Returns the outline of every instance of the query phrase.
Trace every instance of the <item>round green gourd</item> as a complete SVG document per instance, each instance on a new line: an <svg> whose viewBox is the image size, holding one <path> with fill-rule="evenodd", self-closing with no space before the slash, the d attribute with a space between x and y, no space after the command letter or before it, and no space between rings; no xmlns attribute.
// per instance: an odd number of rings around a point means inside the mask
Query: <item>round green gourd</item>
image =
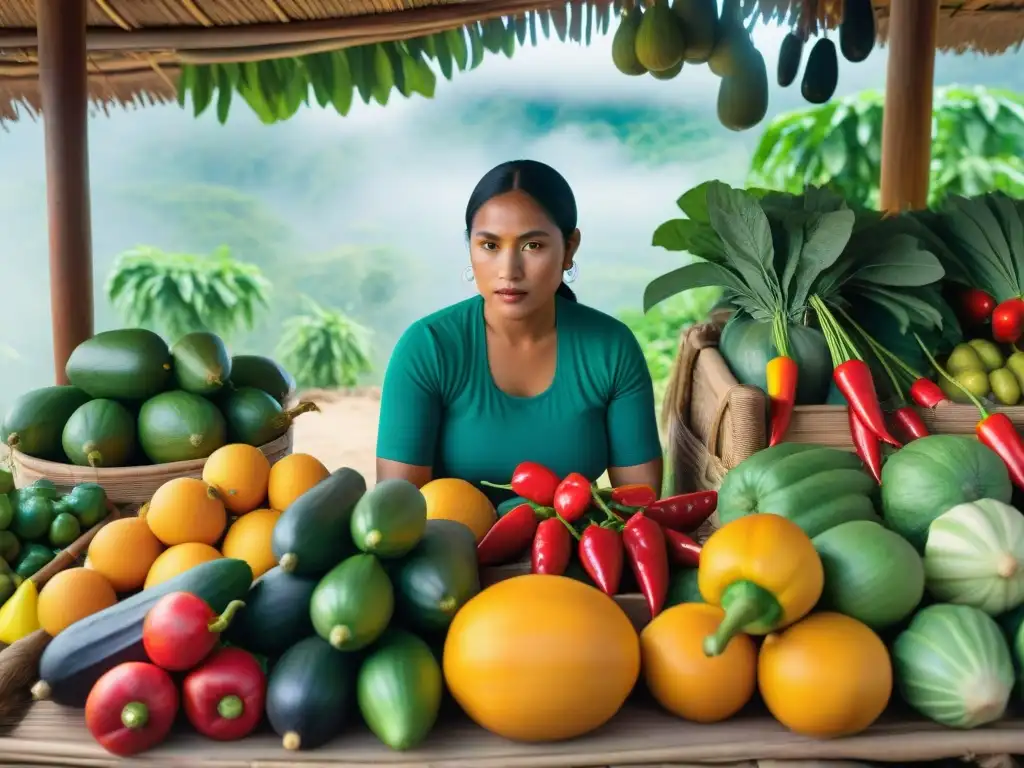
<svg viewBox="0 0 1024 768"><path fill-rule="evenodd" d="M921 610L894 642L892 652L896 680L901 694L908 704L923 715L945 726L970 729L998 720L1005 713L1014 683L1014 671L1009 648L998 624L983 611L964 605L936 604Z"/></svg>
<svg viewBox="0 0 1024 768"><path fill-rule="evenodd" d="M992 615L998 615L1014 609L1024 603L1024 517L1012 506L991 498L956 506L938 517L930 524L924 556L927 589L936 600L972 606Z"/></svg>
<svg viewBox="0 0 1024 768"><path fill-rule="evenodd" d="M953 435L931 435L911 442L887 458L882 470L881 505L886 524L913 544L919 551L923 551L929 527L936 518L957 505L988 498L1008 503L1013 492L1006 466L994 452L973 438Z"/></svg>
<svg viewBox="0 0 1024 768"><path fill-rule="evenodd" d="M921 559L914 547L897 534L876 523L868 521L851 521L834 527L814 538L813 542L823 564L825 580L821 606L844 614L878 630L897 624L909 616L919 604L924 594L925 576Z"/></svg>

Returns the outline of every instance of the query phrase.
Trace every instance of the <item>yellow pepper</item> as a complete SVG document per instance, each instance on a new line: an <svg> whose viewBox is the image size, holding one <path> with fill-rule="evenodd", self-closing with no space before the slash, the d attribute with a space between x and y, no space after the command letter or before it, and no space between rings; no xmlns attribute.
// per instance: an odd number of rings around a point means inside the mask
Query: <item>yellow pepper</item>
<svg viewBox="0 0 1024 768"><path fill-rule="evenodd" d="M0 608L0 642L7 644L12 644L40 628L37 612L38 592L35 582L31 579L25 579L10 598Z"/></svg>
<svg viewBox="0 0 1024 768"><path fill-rule="evenodd" d="M707 656L716 656L722 653L733 636L739 633L763 635L796 622L811 611L821 596L824 579L822 563L810 539L794 522L777 515L762 512L738 518L719 529L709 538L702 549L697 584L706 603L719 606L726 612L716 632L705 639L704 650Z"/></svg>

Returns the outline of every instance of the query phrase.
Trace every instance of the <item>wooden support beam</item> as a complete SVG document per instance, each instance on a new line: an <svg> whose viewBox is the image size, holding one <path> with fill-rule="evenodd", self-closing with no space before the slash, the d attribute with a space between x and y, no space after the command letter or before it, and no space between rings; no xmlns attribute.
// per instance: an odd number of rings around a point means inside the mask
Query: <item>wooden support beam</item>
<svg viewBox="0 0 1024 768"><path fill-rule="evenodd" d="M923 208L927 205L930 170L934 72L940 0L891 0L888 33L888 58L883 123L881 174L881 208L887 212Z"/></svg>
<svg viewBox="0 0 1024 768"><path fill-rule="evenodd" d="M49 242L49 256L53 357L57 384L66 383L65 364L74 348L93 334L93 289L87 136L88 126L87 54L86 50L87 0L35 0L38 18L40 85L44 130Z"/></svg>

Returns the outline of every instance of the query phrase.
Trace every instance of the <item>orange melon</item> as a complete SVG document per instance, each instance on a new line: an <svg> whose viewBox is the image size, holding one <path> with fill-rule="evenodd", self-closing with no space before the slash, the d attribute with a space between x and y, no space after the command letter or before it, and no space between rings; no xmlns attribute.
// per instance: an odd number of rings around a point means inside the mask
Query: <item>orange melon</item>
<svg viewBox="0 0 1024 768"><path fill-rule="evenodd" d="M271 543L274 526L282 513L276 510L262 509L253 511L235 520L228 529L221 548L222 553L225 557L245 560L251 567L254 580L278 564L273 553Z"/></svg>
<svg viewBox="0 0 1024 768"><path fill-rule="evenodd" d="M99 530L89 545L85 567L95 571L103 576L117 592L130 592L141 588L151 567L164 548L143 518L131 517L112 521Z"/></svg>
<svg viewBox="0 0 1024 768"><path fill-rule="evenodd" d="M295 453L281 459L271 467L268 482L268 495L269 507L283 512L295 500L330 474L327 468L316 458L307 454Z"/></svg>
<svg viewBox="0 0 1024 768"><path fill-rule="evenodd" d="M44 586L38 596L37 610L39 624L52 638L72 624L115 604L117 599L114 589L102 574L96 571L82 567L77 567L65 570L54 575Z"/></svg>
<svg viewBox="0 0 1024 768"><path fill-rule="evenodd" d="M208 457L204 466L202 478L205 482L217 490L228 512L236 516L245 514L258 508L266 501L271 467L269 461L260 449L249 445L236 443L223 446Z"/></svg>
<svg viewBox="0 0 1024 768"><path fill-rule="evenodd" d="M497 518L495 508L486 495L472 484L462 479L450 478L439 478L429 482L420 489L427 504L427 519L445 519L460 522L470 528L479 543L494 524Z"/></svg>
<svg viewBox="0 0 1024 768"><path fill-rule="evenodd" d="M225 507L217 491L203 480L187 477L179 477L165 483L157 490L141 514L156 537L166 545L171 546L186 543L200 543L212 545L218 541L225 530L227 519Z"/></svg>
<svg viewBox="0 0 1024 768"><path fill-rule="evenodd" d="M221 557L221 553L208 544L193 542L189 542L173 546L164 551L156 560L150 569L145 581L144 588L149 588L162 583L202 563L211 561Z"/></svg>

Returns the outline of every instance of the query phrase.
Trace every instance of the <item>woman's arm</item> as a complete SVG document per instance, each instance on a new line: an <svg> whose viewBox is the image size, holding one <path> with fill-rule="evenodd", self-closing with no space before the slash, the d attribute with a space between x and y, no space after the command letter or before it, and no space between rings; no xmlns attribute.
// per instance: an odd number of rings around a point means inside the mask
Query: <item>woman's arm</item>
<svg viewBox="0 0 1024 768"><path fill-rule="evenodd" d="M441 394L441 365L436 343L428 328L417 322L405 332L396 345L389 362L382 389L377 441L376 462L377 481L392 479L406 479L420 488L432 479L434 460L443 405Z"/></svg>
<svg viewBox="0 0 1024 768"><path fill-rule="evenodd" d="M624 333L615 360L615 371L613 388L607 411L610 465L608 472L611 485L648 484L660 495L663 481L663 460L654 402L653 383L641 349L636 339L628 329L623 328Z"/></svg>

